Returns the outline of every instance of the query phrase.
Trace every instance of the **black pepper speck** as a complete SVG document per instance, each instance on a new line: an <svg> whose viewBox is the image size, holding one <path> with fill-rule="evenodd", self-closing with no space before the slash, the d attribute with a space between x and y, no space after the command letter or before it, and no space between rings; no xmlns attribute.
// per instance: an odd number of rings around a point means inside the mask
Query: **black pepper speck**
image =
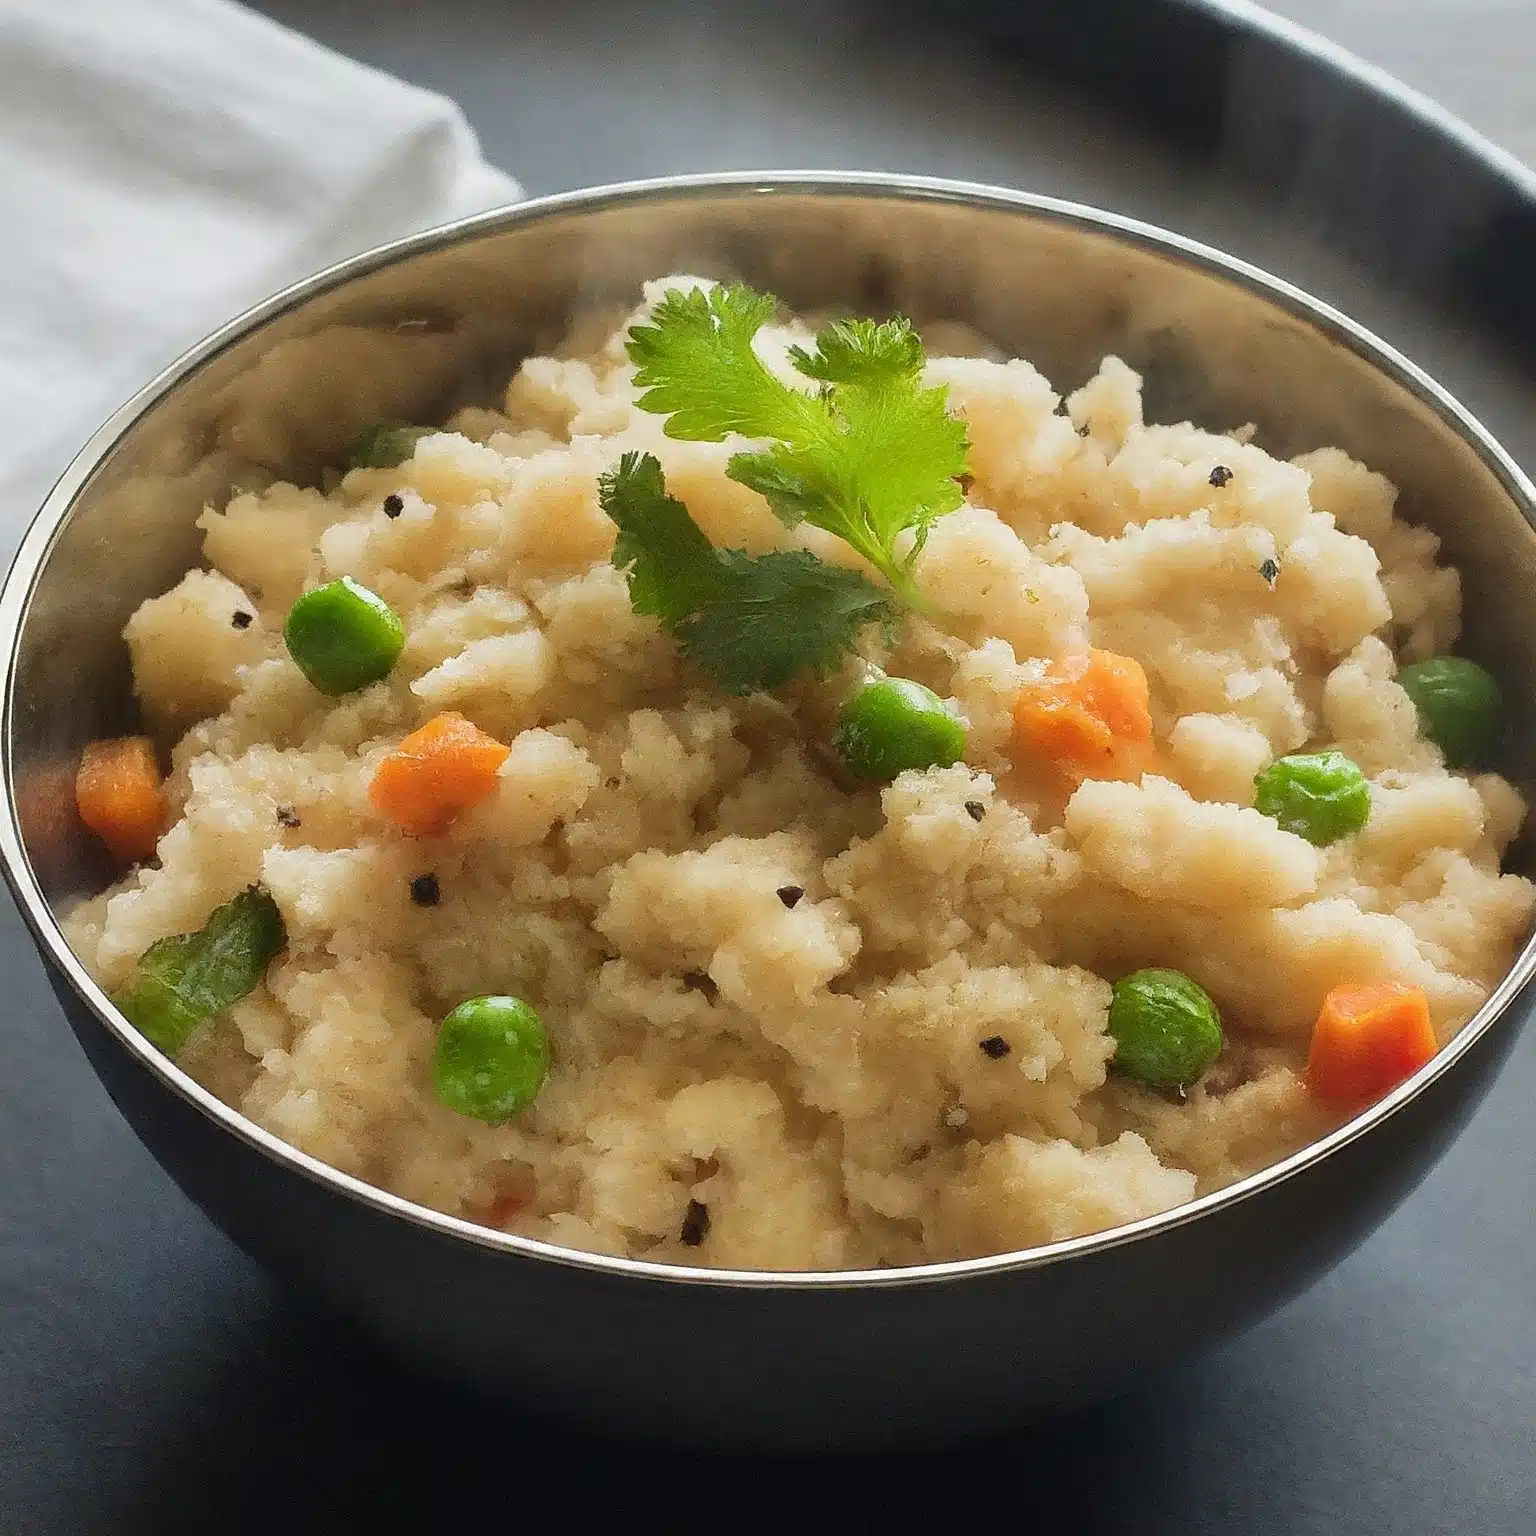
<svg viewBox="0 0 1536 1536"><path fill-rule="evenodd" d="M301 819L292 805L281 805L276 808L276 819L281 826L291 829L295 829L301 826Z"/></svg>
<svg viewBox="0 0 1536 1536"><path fill-rule="evenodd" d="M983 1038L979 1043L979 1047L985 1055L994 1060L999 1060L1011 1053L1011 1045L1005 1038L999 1035Z"/></svg>
<svg viewBox="0 0 1536 1536"><path fill-rule="evenodd" d="M703 1242L710 1229L710 1218L707 1206L699 1201L690 1199L684 1217L680 1233L680 1240L685 1246L696 1247Z"/></svg>
<svg viewBox="0 0 1536 1536"><path fill-rule="evenodd" d="M1259 572L1262 578L1269 586L1273 587L1277 579L1280 569L1279 564L1274 558L1268 558L1261 565Z"/></svg>
<svg viewBox="0 0 1536 1536"><path fill-rule="evenodd" d="M1209 477L1209 483L1212 487L1220 489L1227 485L1233 478L1233 470L1223 465L1217 465L1211 471Z"/></svg>
<svg viewBox="0 0 1536 1536"><path fill-rule="evenodd" d="M982 821L986 813L986 807L981 801L966 801L964 808L973 821L978 822Z"/></svg>
<svg viewBox="0 0 1536 1536"><path fill-rule="evenodd" d="M431 907L439 903L441 895L440 883L436 874L429 872L413 878L410 883L411 900L416 906Z"/></svg>
<svg viewBox="0 0 1536 1536"><path fill-rule="evenodd" d="M785 885L777 889L776 894L785 907L792 910L805 894L803 888L795 885Z"/></svg>
<svg viewBox="0 0 1536 1536"><path fill-rule="evenodd" d="M236 610L232 615L231 624L237 630L245 630L252 624L254 616L250 612L243 610Z"/></svg>
<svg viewBox="0 0 1536 1536"><path fill-rule="evenodd" d="M403 499L399 494L391 493L385 497L382 509L386 517L392 519L397 518L402 514L404 507Z"/></svg>

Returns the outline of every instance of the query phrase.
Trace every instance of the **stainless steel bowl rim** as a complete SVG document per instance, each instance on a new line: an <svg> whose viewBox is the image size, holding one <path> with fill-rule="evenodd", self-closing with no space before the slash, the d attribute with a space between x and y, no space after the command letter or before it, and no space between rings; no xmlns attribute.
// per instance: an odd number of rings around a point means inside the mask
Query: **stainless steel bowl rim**
<svg viewBox="0 0 1536 1536"><path fill-rule="evenodd" d="M314 296L399 260L547 217L650 201L726 195L771 197L783 193L923 202L956 202L1082 228L1170 256L1253 292L1330 336L1418 398L1469 443L1536 529L1536 487L1473 414L1397 350L1329 305L1250 263L1145 222L1056 198L982 184L894 173L794 170L681 176L615 184L532 199L440 226L373 248L290 286L222 326L177 359L112 415L77 454L31 521L0 589L0 645L5 665L0 723L6 814L0 818L0 867L39 949L122 1047L170 1089L223 1129L294 1172L394 1218L487 1248L649 1283L738 1288L811 1289L929 1285L1063 1262L1141 1240L1242 1201L1306 1172L1398 1112L1463 1057L1500 1020L1536 971L1536 934L1476 1014L1432 1061L1358 1118L1266 1169L1165 1213L1084 1237L982 1258L877 1270L773 1271L710 1269L595 1254L498 1232L414 1203L330 1167L259 1127L197 1083L128 1024L68 946L36 879L22 842L12 771L12 743L19 640L36 582L82 488L124 435L189 375L245 335Z"/></svg>

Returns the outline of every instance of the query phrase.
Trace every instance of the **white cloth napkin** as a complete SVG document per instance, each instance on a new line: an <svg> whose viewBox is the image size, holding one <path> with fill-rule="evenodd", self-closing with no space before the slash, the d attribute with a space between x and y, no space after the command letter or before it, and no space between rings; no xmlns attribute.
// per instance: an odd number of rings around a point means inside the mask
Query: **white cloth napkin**
<svg viewBox="0 0 1536 1536"><path fill-rule="evenodd" d="M111 411L187 346L243 308L312 271L393 237L519 198L517 183L483 163L473 135L453 103L337 55L225 0L0 0L0 405L0 553L6 556L69 458Z"/></svg>

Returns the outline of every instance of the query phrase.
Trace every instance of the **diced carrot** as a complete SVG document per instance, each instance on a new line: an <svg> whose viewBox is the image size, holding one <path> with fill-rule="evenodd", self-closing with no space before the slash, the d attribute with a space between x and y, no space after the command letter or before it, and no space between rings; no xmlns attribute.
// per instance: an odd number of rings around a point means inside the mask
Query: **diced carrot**
<svg viewBox="0 0 1536 1536"><path fill-rule="evenodd" d="M537 1183L532 1169L520 1164L503 1164L498 1168L490 1192L474 1203L465 1215L478 1224L499 1230L534 1203L537 1195Z"/></svg>
<svg viewBox="0 0 1536 1536"><path fill-rule="evenodd" d="M442 833L457 817L494 791L498 771L509 754L509 747L485 733L457 712L445 712L434 717L410 735L380 764L370 785L369 798L374 807L412 837Z"/></svg>
<svg viewBox="0 0 1536 1536"><path fill-rule="evenodd" d="M500 1230L531 1203L532 1197L528 1192L517 1191L500 1193L487 1205L484 1217L480 1224Z"/></svg>
<svg viewBox="0 0 1536 1536"><path fill-rule="evenodd" d="M505 1228L508 1222L532 1205L537 1192L531 1178L526 1178L498 1191L487 1204L482 1215L477 1218L479 1224L500 1230Z"/></svg>
<svg viewBox="0 0 1536 1536"><path fill-rule="evenodd" d="M75 779L75 802L81 822L103 842L117 859L126 862L145 861L153 856L166 820L167 809L157 756L152 742L147 737L129 737L91 742L84 751Z"/></svg>
<svg viewBox="0 0 1536 1536"><path fill-rule="evenodd" d="M1315 1097L1331 1104L1362 1106L1381 1097L1431 1059L1438 1047L1425 994L1418 988L1393 982L1336 986L1326 996L1312 1033L1306 1075L1307 1085Z"/></svg>
<svg viewBox="0 0 1536 1536"><path fill-rule="evenodd" d="M1025 684L1014 704L1014 744L1018 755L1044 757L1075 782L1090 778L1137 779L1151 766L1153 751L1148 682L1138 661L1110 651L1093 649L1054 661L1041 679Z"/></svg>

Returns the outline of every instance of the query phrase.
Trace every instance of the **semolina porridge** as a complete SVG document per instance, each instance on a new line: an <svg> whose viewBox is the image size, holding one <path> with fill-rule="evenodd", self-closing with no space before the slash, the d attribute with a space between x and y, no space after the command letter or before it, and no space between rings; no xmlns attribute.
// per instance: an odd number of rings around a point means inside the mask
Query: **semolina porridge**
<svg viewBox="0 0 1536 1536"><path fill-rule="evenodd" d="M902 1265L1022 1249L1148 1217L1261 1168L1315 1138L1412 1072L1477 1011L1526 936L1536 889L1499 866L1526 813L1517 791L1478 762L1496 725L1497 685L1458 657L1460 586L1429 532L1395 517L1393 485L1333 447L1280 462L1238 432L1143 423L1139 377L1114 357L1064 401L1035 368L953 328L845 327L822 332L694 278L649 283L639 310L581 322L561 350L522 363L496 409L465 409L438 431L381 426L325 489L275 483L201 517L206 564L135 612L125 631L145 725L171 767L144 742L94 744L80 770L80 815L119 855L123 878L70 915L69 941L133 1021L221 1099L304 1152L408 1199L489 1226L577 1249L715 1267L790 1270Z"/></svg>

